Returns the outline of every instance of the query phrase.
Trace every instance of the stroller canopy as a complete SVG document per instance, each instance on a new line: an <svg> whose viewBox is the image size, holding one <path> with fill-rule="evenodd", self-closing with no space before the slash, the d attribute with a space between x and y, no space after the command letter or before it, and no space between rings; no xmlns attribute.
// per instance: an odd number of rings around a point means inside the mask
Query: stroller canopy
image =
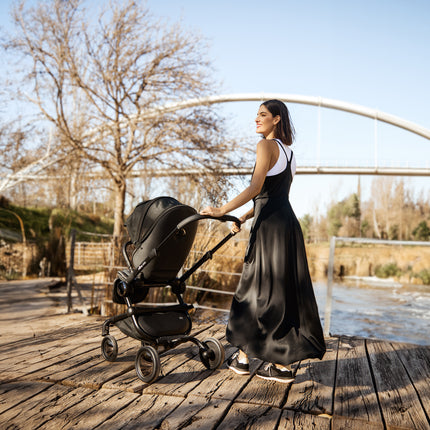
<svg viewBox="0 0 430 430"><path fill-rule="evenodd" d="M133 212L126 221L124 225L127 229L131 240L136 245L142 242L150 232L154 224L161 215L168 209L175 206L180 206L183 204L171 197L164 196L143 202L137 205Z"/></svg>
<svg viewBox="0 0 430 430"><path fill-rule="evenodd" d="M132 254L132 263L135 268L139 267L149 256L155 254L142 270L140 275L148 282L168 282L174 278L184 263L193 243L197 228L197 220L190 218L188 223L184 224L180 230L177 229L179 223L196 214L196 209L183 204L171 197L159 197L139 204L127 220L125 224L135 248Z"/></svg>

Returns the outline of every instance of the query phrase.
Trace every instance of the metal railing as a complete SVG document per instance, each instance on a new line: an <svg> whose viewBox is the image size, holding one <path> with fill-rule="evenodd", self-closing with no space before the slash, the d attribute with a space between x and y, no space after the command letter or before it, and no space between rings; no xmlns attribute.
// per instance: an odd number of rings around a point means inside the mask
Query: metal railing
<svg viewBox="0 0 430 430"><path fill-rule="evenodd" d="M330 336L330 330L331 320L333 309L333 288L335 257L335 250L337 242L382 245L415 246L430 246L430 242L418 241L404 241L341 237L337 237L333 236L330 241L330 245L327 270L327 281L326 298L324 310L323 326L324 336ZM205 287L190 284L186 286L186 290L229 296L233 296L235 292ZM204 268L195 272L196 275L203 273L212 274L216 277L233 276L239 278L242 273L231 271L219 270L208 268ZM69 271L68 282L68 287L69 295L73 284L77 286L77 290L82 306L85 307L85 301L80 293L79 286L74 278L73 270ZM225 313L229 313L229 309L212 306L206 306L196 302L192 305L197 309L208 309ZM79 250L81 261L90 261L82 253L86 250L90 250L90 247L82 245L80 247L79 242L71 246L76 250ZM111 260L109 263L101 261L97 264L97 267L103 267L108 270L119 269L123 267L114 267ZM176 304L177 302L168 302L163 301L162 303L145 303L146 305L157 306L164 306L167 304ZM235 255L227 255L220 253L216 257L227 259L240 258ZM194 248L190 253L200 254L203 252ZM70 256L70 264L73 269L73 254L71 251ZM110 250L110 244L98 245ZM108 282L103 284L94 284L100 286L104 285L108 287ZM233 240L242 241L244 239L236 238ZM100 255L107 255L102 251ZM71 310L71 298L69 304ZM165 289L171 288L166 285ZM183 270L188 270L185 266Z"/></svg>

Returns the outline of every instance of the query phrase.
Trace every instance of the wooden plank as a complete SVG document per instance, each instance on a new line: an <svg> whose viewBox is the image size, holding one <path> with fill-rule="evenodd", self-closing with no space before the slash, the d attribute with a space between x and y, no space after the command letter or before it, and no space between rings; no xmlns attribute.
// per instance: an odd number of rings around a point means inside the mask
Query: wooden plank
<svg viewBox="0 0 430 430"><path fill-rule="evenodd" d="M73 388L58 385L52 386L27 399L22 401L2 414L0 414L0 427L4 430L11 428L36 428L29 424L34 416L38 414L42 411L47 408L47 405L58 400L73 390Z"/></svg>
<svg viewBox="0 0 430 430"><path fill-rule="evenodd" d="M0 384L0 415L9 409L10 409L43 391L47 390L52 384L33 382L14 382L10 383Z"/></svg>
<svg viewBox="0 0 430 430"><path fill-rule="evenodd" d="M174 410L164 418L160 426L160 430L170 430L184 428L188 430L195 430L199 429L204 430L215 428L216 424L220 421L230 406L231 402L218 399L209 399L199 396L190 395L181 403L179 407Z"/></svg>
<svg viewBox="0 0 430 430"><path fill-rule="evenodd" d="M85 398L93 393L93 390L82 388L73 388L65 394L58 390L62 385L55 384L45 392L41 393L41 397L46 393L47 397L38 404L37 408L33 409L34 413L33 415L26 418L26 425L23 429L32 429L41 428L45 429L52 418L63 413L70 408L82 402ZM55 394L53 398L49 398L48 395L51 391Z"/></svg>
<svg viewBox="0 0 430 430"><path fill-rule="evenodd" d="M63 370L73 367L72 374L76 373L77 365L91 362L93 359L101 357L100 348L102 338L99 326L96 331L92 330L82 337L82 329L73 336L65 341L58 337L53 341L54 343L49 342L49 346L46 351L38 349L38 353L30 352L23 362L9 364L8 368L3 373L1 377L6 378L14 379L18 378L30 380L39 379L50 379L53 374L52 380L59 381L55 378ZM129 348L131 338L127 338L118 331L120 335L118 339L120 350ZM52 346L56 344L56 349ZM25 347L28 348L27 342ZM39 345L39 340L36 345ZM135 347L137 342L134 342Z"/></svg>
<svg viewBox="0 0 430 430"><path fill-rule="evenodd" d="M62 382L64 384L75 386L80 386L95 389L99 389L110 379L121 375L134 369L134 356L132 352L137 352L136 345L123 353L125 354L119 358L114 362L110 362L106 361L98 355L98 357L94 359L91 366L82 365L82 368L72 369L71 368L66 377L64 372L57 376L53 375L50 379L55 378L63 377Z"/></svg>
<svg viewBox="0 0 430 430"><path fill-rule="evenodd" d="M427 417L430 417L430 347L426 346L406 344L396 344L395 347L396 352L399 357L417 392L423 407L427 414Z"/></svg>
<svg viewBox="0 0 430 430"><path fill-rule="evenodd" d="M245 386L236 399L237 402L250 403L256 405L272 406L278 408L280 408L284 403L288 390L290 389L291 383L286 384L273 381L268 381L257 377L254 370L249 381ZM256 370L264 364L259 360L252 359L250 363L255 361L257 366Z"/></svg>
<svg viewBox="0 0 430 430"><path fill-rule="evenodd" d="M379 423L381 428L383 428L383 423L377 397L373 383L365 346L365 340L344 336L340 338L336 379L335 388L334 415L357 419L363 422L368 422Z"/></svg>
<svg viewBox="0 0 430 430"><path fill-rule="evenodd" d="M229 369L228 368L226 363L224 363L220 370L209 375L202 379L200 383L189 392L187 396L196 396L208 399L216 399L233 401L252 377L251 375L238 375ZM233 353L237 351L237 348L227 345L225 349L226 357L226 362ZM252 374L261 363L256 360L252 360L250 370Z"/></svg>
<svg viewBox="0 0 430 430"><path fill-rule="evenodd" d="M63 315L53 315L45 318L41 317L35 318L28 321L22 321L20 318L18 323L15 323L10 314L7 314L8 322L7 326L8 333L4 340L0 345L0 349L2 357L13 356L17 346L22 348L26 345L33 345L38 344L42 347L46 343L61 339L71 339L84 333L94 332L99 330L101 334L101 321L99 316L94 316L88 317L87 321L82 320L83 316L79 314ZM19 324L15 328L13 324ZM24 334L22 333L25 329L28 326Z"/></svg>
<svg viewBox="0 0 430 430"><path fill-rule="evenodd" d="M329 415L333 414L333 395L338 347L338 338L326 338L326 352L322 361L315 359L309 360L305 360L300 363L296 373L295 380L292 385L285 403L284 408L298 410L315 414L325 413Z"/></svg>
<svg viewBox="0 0 430 430"><path fill-rule="evenodd" d="M69 361L75 357L98 354L100 350L100 345L91 340L82 344L72 344L62 348L60 346L59 351L51 351L42 358L36 353L30 354L23 359L15 363L11 360L9 360L10 365L3 373L2 377L11 379L22 378L35 380L50 373L52 366L58 366Z"/></svg>
<svg viewBox="0 0 430 430"><path fill-rule="evenodd" d="M87 389L88 394L81 398L79 402L75 403L66 409L59 410L57 414L50 413L51 417L44 423L43 428L48 430L49 429L56 430L64 428L73 428L82 420L84 425L86 420L91 420L91 410L98 405L102 406L107 404L111 398L117 398L118 395L123 393L119 393L112 390L102 390L96 391ZM130 396L134 395L131 393L124 393ZM85 428L93 428L90 425Z"/></svg>
<svg viewBox="0 0 430 430"><path fill-rule="evenodd" d="M189 391L190 391L201 382L201 380L215 371L206 369L200 359L198 347L194 346L188 350L193 355L186 357L185 361L183 355L174 355L172 360L168 359L162 363L164 376L157 380L156 383L146 387L144 393L172 395L181 396L185 397ZM195 337L203 341L210 337L219 339L224 336L224 327L215 324L214 326Z"/></svg>
<svg viewBox="0 0 430 430"><path fill-rule="evenodd" d="M288 430L292 429L297 430L307 430L311 429L324 430L331 430L331 420L330 416L324 414L320 415L315 415L292 410L283 410L279 424L277 428L279 430L283 429ZM346 426L343 430L347 430ZM359 429L364 430L364 428Z"/></svg>
<svg viewBox="0 0 430 430"><path fill-rule="evenodd" d="M163 375L167 375L175 371L181 367L183 363L195 358L198 353L198 348L191 343L185 343L160 355L162 376L156 383L158 384ZM144 383L138 378L134 367L130 371L116 376L108 381L103 386L104 388L121 389L133 392L140 392L145 389L148 394L154 394L148 384ZM196 337L202 340L208 337L215 336L219 331L219 327L217 327L212 324L206 324L201 327L198 327L191 333ZM134 355L132 355L133 367L137 349Z"/></svg>
<svg viewBox="0 0 430 430"><path fill-rule="evenodd" d="M107 362L102 358L98 348L85 354L82 354L78 356L72 357L68 361L53 365L31 375L44 380L59 382L63 384L76 387L80 386L95 389L99 389L107 381L111 378L119 375L133 368L134 363L131 359L131 355L126 350L124 355L115 362ZM129 350L135 350L137 345L133 345L135 346Z"/></svg>
<svg viewBox="0 0 430 430"><path fill-rule="evenodd" d="M122 428L120 430L141 429L155 429L159 427L165 418L174 410L184 402L184 398L173 396L163 396L143 394L137 398L124 409L118 412L113 416L98 427L97 430L109 430Z"/></svg>
<svg viewBox="0 0 430 430"><path fill-rule="evenodd" d="M172 390L166 382L164 386L159 386L160 381L144 391L153 390L162 393L168 392L176 395L180 393L183 395L190 394L203 396L207 398L211 398L225 400L233 400L248 382L252 377L252 375L239 375L226 368L225 364L220 370L212 371L205 370L199 360L194 363L195 367L199 366L201 372L192 379L190 383L187 374L181 375L182 381L178 380L174 380L176 391ZM227 347L227 357L231 355L237 348ZM251 364L251 373L261 362L253 361Z"/></svg>
<svg viewBox="0 0 430 430"><path fill-rule="evenodd" d="M96 393L103 393L103 399L101 403L95 394L93 398L96 404L92 407L92 401L89 405L85 405L83 412L79 413L82 405L76 405L77 413L70 416L71 408L66 412L67 418L61 421L66 423L66 428L72 428L75 430L85 430L92 429L112 418L118 412L124 409L134 401L140 395L132 393L119 391L117 392L110 390L101 390ZM48 422L47 428L57 429L60 428L55 426ZM62 419L62 414L59 414L54 421L56 425L58 422L57 417ZM109 394L108 398L104 397Z"/></svg>
<svg viewBox="0 0 430 430"><path fill-rule="evenodd" d="M44 381L61 382L66 380L77 373L89 368L100 362L100 354L98 349L95 349L84 354L80 354L75 356L71 356L68 360L58 363L54 363L49 366L21 377L23 379L27 379L32 380L36 379Z"/></svg>
<svg viewBox="0 0 430 430"><path fill-rule="evenodd" d="M417 394L397 354L390 343L381 341L367 340L366 342L380 405L385 422L388 428L402 427L416 429L429 429L429 424L426 415L421 405Z"/></svg>
<svg viewBox="0 0 430 430"><path fill-rule="evenodd" d="M332 430L382 430L385 428L382 422L371 422L367 420L362 420L355 417L350 417L332 416ZM392 427L390 427L390 430L396 430ZM401 430L400 427L396 429ZM402 428L404 430L406 429Z"/></svg>
<svg viewBox="0 0 430 430"><path fill-rule="evenodd" d="M281 409L266 407L268 406L243 403L234 403L216 430L244 429L267 430L271 430L275 429L278 421L282 412Z"/></svg>
<svg viewBox="0 0 430 430"><path fill-rule="evenodd" d="M15 342L4 344L0 346L0 358L1 356L0 366L2 366L11 359L14 360L23 358L26 356L35 356L34 352L37 351L38 355L42 356L49 351L55 351L55 349L59 344L59 338L51 336L50 334L45 334L41 336L22 339ZM72 334L64 334L61 338L63 342L68 342L76 337L76 331Z"/></svg>

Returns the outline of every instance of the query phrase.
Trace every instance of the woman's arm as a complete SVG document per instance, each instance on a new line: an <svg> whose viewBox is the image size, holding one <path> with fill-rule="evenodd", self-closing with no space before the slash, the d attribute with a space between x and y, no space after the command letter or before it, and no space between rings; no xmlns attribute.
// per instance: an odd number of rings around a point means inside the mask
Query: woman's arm
<svg viewBox="0 0 430 430"><path fill-rule="evenodd" d="M241 224L245 223L246 221L254 216L254 208L251 208L250 210L240 217L239 216L240 224L236 223L237 222L233 223L232 230L231 228L232 233L239 233L237 232L241 231Z"/></svg>
<svg viewBox="0 0 430 430"><path fill-rule="evenodd" d="M259 194L262 188L266 175L269 170L272 154L270 144L271 142L264 139L257 144L256 164L250 185L237 196L221 207L217 208L209 206L202 210L200 213L204 215L218 216L222 216L242 206Z"/></svg>
<svg viewBox="0 0 430 430"><path fill-rule="evenodd" d="M242 224L254 216L254 208L252 208L238 219L242 222Z"/></svg>

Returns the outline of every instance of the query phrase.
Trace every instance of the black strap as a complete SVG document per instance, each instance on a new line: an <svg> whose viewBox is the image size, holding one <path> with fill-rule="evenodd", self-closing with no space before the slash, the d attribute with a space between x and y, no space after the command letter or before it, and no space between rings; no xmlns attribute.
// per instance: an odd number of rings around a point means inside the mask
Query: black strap
<svg viewBox="0 0 430 430"><path fill-rule="evenodd" d="M279 139L275 139L279 145L282 149L286 157L288 163L292 163L291 162L293 156L293 152L291 149L291 157L289 161L288 158L288 157L282 143Z"/></svg>

